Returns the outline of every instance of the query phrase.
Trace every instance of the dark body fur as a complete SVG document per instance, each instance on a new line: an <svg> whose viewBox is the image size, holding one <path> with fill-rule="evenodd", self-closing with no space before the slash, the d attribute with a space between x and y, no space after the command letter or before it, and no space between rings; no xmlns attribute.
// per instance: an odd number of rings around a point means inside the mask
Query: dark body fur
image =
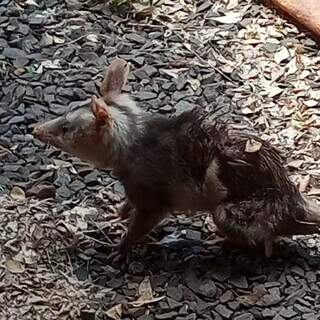
<svg viewBox="0 0 320 320"><path fill-rule="evenodd" d="M122 246L128 249L132 243L151 230L154 225L161 220L166 213L174 211L213 211L226 195L226 191L216 178L212 187L206 185L206 175L208 168L213 160L215 151L214 138L204 125L207 114L201 110L194 110L170 119L158 116L149 116L141 120L145 125L136 138L134 143L125 149L122 154L118 165L115 171L124 186L128 200L136 210L127 234Z"/></svg>
<svg viewBox="0 0 320 320"><path fill-rule="evenodd" d="M317 224L310 223L310 217L308 213L307 204L296 186L289 178L286 170L283 165L283 160L278 150L269 143L255 136L250 132L229 125L217 123L215 127L215 133L216 157L220 168L218 176L228 191L228 196L213 214L215 222L220 231L235 242L252 245L264 244L273 240L278 236L287 235L313 233L318 232ZM260 149L255 152L246 152L246 142L251 139L261 144Z"/></svg>
<svg viewBox="0 0 320 320"><path fill-rule="evenodd" d="M235 242L254 245L271 241L278 236L318 232L317 224L308 223L311 217L308 217L307 204L296 186L289 178L286 170L283 165L283 160L278 150L269 143L255 136L249 130L242 130L231 125L216 123L214 127L215 135L215 153L219 166L219 178L228 191L228 196L213 214L215 222L220 231ZM261 144L260 149L255 152L246 152L246 143L251 139Z"/></svg>
<svg viewBox="0 0 320 320"><path fill-rule="evenodd" d="M201 128L202 120L198 113L194 112L188 112L180 116L169 119L161 117L148 117L143 131L136 137L135 141L125 152L118 168L118 173L119 177L125 186L128 197L136 203L139 208L155 209L160 206L166 209L170 209L176 205L176 190L181 188L192 189L192 192L200 192L205 178L206 171L210 163L213 159L213 149L212 138Z"/></svg>
<svg viewBox="0 0 320 320"><path fill-rule="evenodd" d="M217 122L211 114L199 109L195 109L179 116L168 119L160 117L152 117L144 119L145 125L131 146L125 150L117 169L117 173L125 188L128 199L136 210L127 237L123 240L122 249L127 250L131 244L147 233L166 213L174 211L210 211L220 231L228 237L246 244L253 245L270 240L281 234L294 234L306 228L298 220L307 220L304 201L297 188L289 179L278 151L269 143L260 139L245 131ZM260 149L253 153L246 152L245 148L248 138L262 143ZM209 177L208 169L212 163L217 164L217 170ZM206 188L208 179L212 182L215 188Z"/></svg>

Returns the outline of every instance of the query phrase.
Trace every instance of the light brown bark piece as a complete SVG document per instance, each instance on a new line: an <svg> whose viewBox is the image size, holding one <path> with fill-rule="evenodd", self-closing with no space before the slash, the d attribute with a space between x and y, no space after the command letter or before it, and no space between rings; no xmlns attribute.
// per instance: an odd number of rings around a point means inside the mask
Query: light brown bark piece
<svg viewBox="0 0 320 320"><path fill-rule="evenodd" d="M309 29L310 31L314 32L316 36L320 38L320 0L272 0L275 6L279 7L283 12L293 18L302 25Z"/></svg>

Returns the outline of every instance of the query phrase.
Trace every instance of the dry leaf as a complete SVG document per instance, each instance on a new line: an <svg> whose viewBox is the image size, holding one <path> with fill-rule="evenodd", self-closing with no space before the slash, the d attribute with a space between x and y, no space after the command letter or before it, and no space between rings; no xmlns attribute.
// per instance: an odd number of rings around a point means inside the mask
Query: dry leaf
<svg viewBox="0 0 320 320"><path fill-rule="evenodd" d="M205 220L204 222L204 226L206 226L209 232L213 233L217 231L217 228L213 220L212 215L208 215Z"/></svg>
<svg viewBox="0 0 320 320"><path fill-rule="evenodd" d="M137 2L133 2L131 5L139 15L146 16L151 16L153 14L154 8L153 6L147 5L142 4Z"/></svg>
<svg viewBox="0 0 320 320"><path fill-rule="evenodd" d="M149 278L150 277L145 277L143 281L140 283L139 288L139 298L135 301L130 304L134 307L140 307L144 305L153 303L161 300L165 298L165 296L158 297L154 298L153 296L153 292Z"/></svg>
<svg viewBox="0 0 320 320"><path fill-rule="evenodd" d="M15 260L11 259L7 259L5 263L5 265L6 269L12 273L23 273L25 270L25 268L23 264Z"/></svg>
<svg viewBox="0 0 320 320"><path fill-rule="evenodd" d="M290 54L287 48L285 47L282 48L278 51L275 53L274 58L275 62L278 64L279 64L283 61L288 59L290 56Z"/></svg>
<svg viewBox="0 0 320 320"><path fill-rule="evenodd" d="M92 42L98 42L99 40L98 41L98 36L94 34L90 34L86 36L87 39Z"/></svg>
<svg viewBox="0 0 320 320"><path fill-rule="evenodd" d="M307 106L308 107L314 107L320 104L319 103L319 102L315 100L305 100L307 101L303 101L303 104Z"/></svg>
<svg viewBox="0 0 320 320"><path fill-rule="evenodd" d="M122 305L120 304L118 304L114 306L107 311L106 310L106 315L112 319L117 320L121 320L122 318Z"/></svg>
<svg viewBox="0 0 320 320"><path fill-rule="evenodd" d="M57 60L48 60L42 61L36 71L37 74L39 74L43 73L43 70L44 68L49 69L61 69L60 61L56 59Z"/></svg>
<svg viewBox="0 0 320 320"><path fill-rule="evenodd" d="M230 10L235 8L237 7L239 3L238 4L238 0L229 0L228 5L227 3L226 9Z"/></svg>
<svg viewBox="0 0 320 320"><path fill-rule="evenodd" d="M251 5L246 5L241 11L237 12L231 12L226 14L226 15L219 17L213 17L209 19L211 19L221 23L228 24L234 24L242 20L243 17L246 12Z"/></svg>
<svg viewBox="0 0 320 320"><path fill-rule="evenodd" d="M288 162L287 166L295 168L298 168L306 161L302 160L293 160L289 162Z"/></svg>
<svg viewBox="0 0 320 320"><path fill-rule="evenodd" d="M245 107L241 109L242 114L247 115L253 114L258 110L252 110L252 109L248 107Z"/></svg>
<svg viewBox="0 0 320 320"><path fill-rule="evenodd" d="M24 200L26 198L25 193L20 187L14 186L11 191L10 194L11 198L13 198L15 200Z"/></svg>
<svg viewBox="0 0 320 320"><path fill-rule="evenodd" d="M53 35L53 39L56 44L61 44L65 43L65 39L60 37L54 36Z"/></svg>
<svg viewBox="0 0 320 320"><path fill-rule="evenodd" d="M254 153L260 150L262 145L261 143L253 139L248 139L250 140L247 140L245 148L245 152L250 153Z"/></svg>
<svg viewBox="0 0 320 320"><path fill-rule="evenodd" d="M305 192L310 182L310 175L304 175L306 176L301 176L299 179L298 185L299 183L299 191L301 192Z"/></svg>
<svg viewBox="0 0 320 320"><path fill-rule="evenodd" d="M320 188L317 188L313 187L309 190L310 191L306 193L309 195L320 195Z"/></svg>
<svg viewBox="0 0 320 320"><path fill-rule="evenodd" d="M139 299L136 301L131 303L132 306L137 308L147 304L151 304L162 300L166 297L165 296L161 296L159 297L154 298L147 300Z"/></svg>
<svg viewBox="0 0 320 320"><path fill-rule="evenodd" d="M284 90L279 87L275 86L269 86L271 87L267 88L266 92L267 92L269 97L271 97L271 98L276 96L282 93L283 91Z"/></svg>
<svg viewBox="0 0 320 320"><path fill-rule="evenodd" d="M267 293L267 290L265 288L261 287L257 287L253 289L253 292L247 295L241 296L238 297L237 300L244 305L248 306L252 306L257 304L257 302L261 300L263 296Z"/></svg>
<svg viewBox="0 0 320 320"><path fill-rule="evenodd" d="M153 293L151 285L149 278L150 277L145 277L143 281L140 283L139 288L139 294L140 298L145 299L152 299L153 297Z"/></svg>
<svg viewBox="0 0 320 320"><path fill-rule="evenodd" d="M175 79L177 79L179 77L178 73L181 72L186 71L189 69L187 68L181 68L179 69L160 69L161 71L170 76L174 78Z"/></svg>
<svg viewBox="0 0 320 320"><path fill-rule="evenodd" d="M41 40L41 44L45 46L48 46L53 44L53 40L54 40L53 36L49 35L51 34L45 33L42 36Z"/></svg>
<svg viewBox="0 0 320 320"><path fill-rule="evenodd" d="M26 2L25 3L29 5L32 5L38 7L40 6L33 0L26 0Z"/></svg>
<svg viewBox="0 0 320 320"><path fill-rule="evenodd" d="M200 86L201 85L199 80L197 79L190 79L188 80L187 80L190 84L193 90L196 91Z"/></svg>
<svg viewBox="0 0 320 320"><path fill-rule="evenodd" d="M297 60L295 56L286 66L288 68L287 75L293 74L297 72L298 70L297 64Z"/></svg>

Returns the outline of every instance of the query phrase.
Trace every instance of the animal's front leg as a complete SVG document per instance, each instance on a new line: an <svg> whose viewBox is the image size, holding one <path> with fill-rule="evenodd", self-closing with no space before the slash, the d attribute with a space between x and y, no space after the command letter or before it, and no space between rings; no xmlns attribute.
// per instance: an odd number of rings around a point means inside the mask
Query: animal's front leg
<svg viewBox="0 0 320 320"><path fill-rule="evenodd" d="M119 250L122 255L126 256L129 252L133 244L149 233L158 222L162 219L163 215L161 212L152 212L137 210L133 216L126 235L122 240L119 247Z"/></svg>
<svg viewBox="0 0 320 320"><path fill-rule="evenodd" d="M163 216L163 214L159 213L154 214L146 211L135 211L131 218L127 233L121 241L117 248L118 249L109 255L109 259L117 263L118 262L124 259L128 263L130 256L130 251L133 244L134 244L143 237L148 234L159 221Z"/></svg>

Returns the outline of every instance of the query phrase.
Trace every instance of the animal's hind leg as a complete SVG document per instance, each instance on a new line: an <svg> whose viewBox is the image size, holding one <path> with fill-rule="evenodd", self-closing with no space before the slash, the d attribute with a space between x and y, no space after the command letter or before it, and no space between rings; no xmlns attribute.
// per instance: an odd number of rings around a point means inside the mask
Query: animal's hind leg
<svg viewBox="0 0 320 320"><path fill-rule="evenodd" d="M264 243L265 253L268 258L270 258L271 257L273 253L273 249L274 249L273 247L274 243L273 245L273 240L269 239L267 241L266 239Z"/></svg>
<svg viewBox="0 0 320 320"><path fill-rule="evenodd" d="M129 217L132 212L130 211L134 210L134 208L127 199L121 205L117 211L118 214L121 220L125 220L125 219L129 218Z"/></svg>

